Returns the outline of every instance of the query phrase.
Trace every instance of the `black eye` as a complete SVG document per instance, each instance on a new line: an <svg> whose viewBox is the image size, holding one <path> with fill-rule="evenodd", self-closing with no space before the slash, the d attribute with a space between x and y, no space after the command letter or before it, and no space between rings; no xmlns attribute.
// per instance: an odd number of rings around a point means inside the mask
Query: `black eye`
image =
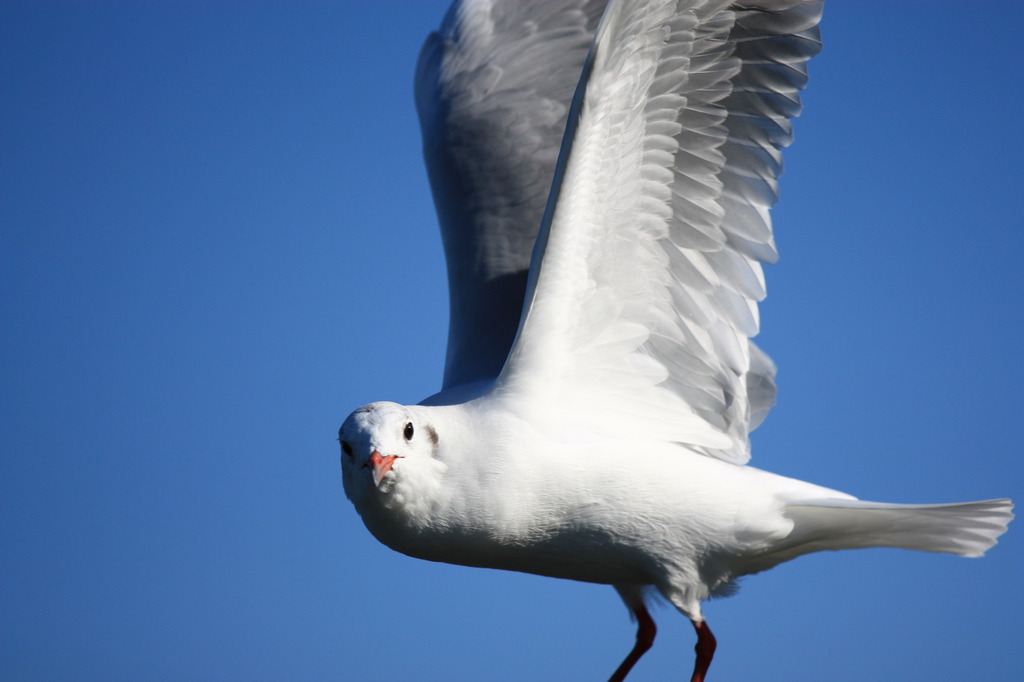
<svg viewBox="0 0 1024 682"><path fill-rule="evenodd" d="M409 441L413 438L414 434L414 429L413 424L410 422L405 425L403 433L405 440Z"/></svg>
<svg viewBox="0 0 1024 682"><path fill-rule="evenodd" d="M341 444L342 451L349 457L353 457L353 451L350 445L347 441L342 441Z"/></svg>

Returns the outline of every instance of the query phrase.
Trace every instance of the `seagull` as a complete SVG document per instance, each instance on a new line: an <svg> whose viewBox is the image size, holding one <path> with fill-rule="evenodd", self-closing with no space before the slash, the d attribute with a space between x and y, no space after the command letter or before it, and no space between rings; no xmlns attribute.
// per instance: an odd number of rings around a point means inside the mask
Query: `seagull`
<svg viewBox="0 0 1024 682"><path fill-rule="evenodd" d="M994 545L1013 517L1010 499L927 505L879 503L751 467L749 433L763 421L775 398L775 365L751 340L758 332L758 303L766 295L762 265L776 260L769 210L777 198L782 148L791 143L791 118L799 114L807 61L819 51L820 0L473 0L471 0L457 0L421 51L415 87L425 155L445 248L450 292L450 325L442 389L415 406L376 401L350 413L339 430L343 488L370 532L384 545L415 558L613 585L637 624L635 645L609 679L622 681L656 638L649 606L660 595L691 621L697 634L692 682L704 681L717 643L700 610L702 601L734 592L737 579L811 552L872 547L894 547L975 557Z"/></svg>

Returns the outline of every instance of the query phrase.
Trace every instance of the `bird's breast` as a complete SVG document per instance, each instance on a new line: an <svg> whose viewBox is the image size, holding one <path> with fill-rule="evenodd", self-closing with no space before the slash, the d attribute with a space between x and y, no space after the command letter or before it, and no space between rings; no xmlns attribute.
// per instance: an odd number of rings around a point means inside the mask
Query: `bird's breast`
<svg viewBox="0 0 1024 682"><path fill-rule="evenodd" d="M612 584L653 582L658 559L650 554L650 545L645 539L659 522L637 512L621 494L601 495L608 487L578 475L560 479L530 470L477 471L461 480L450 468L447 484L431 500L413 499L397 484L390 493L391 497L361 511L365 525L380 542L397 551L421 559L476 567L495 568L589 582Z"/></svg>

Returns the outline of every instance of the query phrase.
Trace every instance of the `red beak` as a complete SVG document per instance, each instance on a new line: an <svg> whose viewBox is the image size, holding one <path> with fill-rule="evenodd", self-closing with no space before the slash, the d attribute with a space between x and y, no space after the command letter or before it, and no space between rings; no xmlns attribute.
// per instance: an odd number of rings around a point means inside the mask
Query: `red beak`
<svg viewBox="0 0 1024 682"><path fill-rule="evenodd" d="M378 488L386 473L390 471L395 461L399 457L394 455L382 456L378 451L374 450L370 456L369 462L372 466L374 483Z"/></svg>

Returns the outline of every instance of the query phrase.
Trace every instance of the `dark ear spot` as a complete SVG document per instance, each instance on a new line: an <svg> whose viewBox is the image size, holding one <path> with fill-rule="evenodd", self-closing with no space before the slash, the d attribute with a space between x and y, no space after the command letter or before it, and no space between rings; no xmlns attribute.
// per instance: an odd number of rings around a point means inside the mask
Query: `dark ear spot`
<svg viewBox="0 0 1024 682"><path fill-rule="evenodd" d="M439 439L436 430L429 424L425 426L427 437L434 449L436 450Z"/></svg>

